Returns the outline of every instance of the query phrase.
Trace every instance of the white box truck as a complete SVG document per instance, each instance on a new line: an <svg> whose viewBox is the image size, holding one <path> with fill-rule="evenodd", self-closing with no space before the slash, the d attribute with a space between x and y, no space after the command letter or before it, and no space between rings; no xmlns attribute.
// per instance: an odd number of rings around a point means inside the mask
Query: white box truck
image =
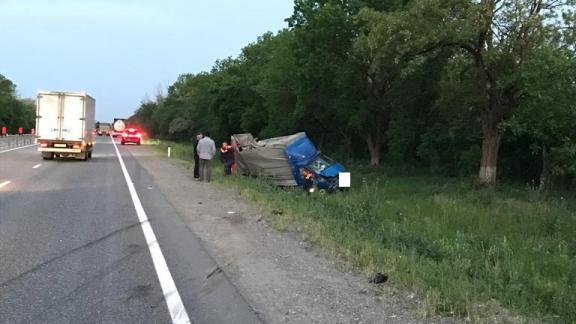
<svg viewBox="0 0 576 324"><path fill-rule="evenodd" d="M37 97L37 116L36 129L38 149L41 153L43 158L47 160L57 157L72 157L83 160L91 159L94 142L95 108L95 100L85 92L53 92L39 91Z"/></svg>

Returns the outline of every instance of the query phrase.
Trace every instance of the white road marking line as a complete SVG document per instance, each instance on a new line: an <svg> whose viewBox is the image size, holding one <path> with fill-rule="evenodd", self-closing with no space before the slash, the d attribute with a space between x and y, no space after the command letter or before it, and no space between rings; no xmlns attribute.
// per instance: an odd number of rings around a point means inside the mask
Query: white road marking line
<svg viewBox="0 0 576 324"><path fill-rule="evenodd" d="M0 155L2 153L4 153L12 151L21 149L33 146L35 146L38 144L30 144L32 145L28 145L20 147L15 148L2 151L0 151Z"/></svg>
<svg viewBox="0 0 576 324"><path fill-rule="evenodd" d="M156 237L136 191L133 183L122 158L117 146L112 138L113 144L132 199L136 211L148 246L157 275L159 279L166 303L173 323L191 323L188 315L174 281L162 252Z"/></svg>
<svg viewBox="0 0 576 324"><path fill-rule="evenodd" d="M1 182L0 185L0 189L10 184L12 182L10 181L3 181L5 182Z"/></svg>
<svg viewBox="0 0 576 324"><path fill-rule="evenodd" d="M32 169L36 169L42 166L42 164L38 164L32 167L34 168Z"/></svg>

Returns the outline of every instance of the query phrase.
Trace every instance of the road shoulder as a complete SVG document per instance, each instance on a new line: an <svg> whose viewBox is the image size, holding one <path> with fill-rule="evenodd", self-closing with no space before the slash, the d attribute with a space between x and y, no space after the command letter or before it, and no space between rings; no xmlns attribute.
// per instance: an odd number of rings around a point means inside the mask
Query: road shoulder
<svg viewBox="0 0 576 324"><path fill-rule="evenodd" d="M173 206L190 231L199 238L204 246L246 299L265 321L272 323L288 322L307 323L380 323L453 322L453 319L424 319L419 316L423 313L422 305L415 299L413 294L400 292L369 284L366 278L350 271L338 271L336 263L325 256L322 251L309 245L298 233L280 233L269 226L258 210L246 204L243 199L231 190L216 189L212 185L193 181L191 170L185 164L159 157L150 149L145 147L130 152L154 179L161 191Z"/></svg>

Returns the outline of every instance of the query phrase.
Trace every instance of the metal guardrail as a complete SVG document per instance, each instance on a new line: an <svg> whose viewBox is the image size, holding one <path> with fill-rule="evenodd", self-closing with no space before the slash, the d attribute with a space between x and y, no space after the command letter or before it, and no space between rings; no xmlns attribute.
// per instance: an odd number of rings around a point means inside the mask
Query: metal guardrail
<svg viewBox="0 0 576 324"><path fill-rule="evenodd" d="M14 148L27 145L35 144L36 140L36 135L26 134L24 135L14 135L0 136L0 150Z"/></svg>

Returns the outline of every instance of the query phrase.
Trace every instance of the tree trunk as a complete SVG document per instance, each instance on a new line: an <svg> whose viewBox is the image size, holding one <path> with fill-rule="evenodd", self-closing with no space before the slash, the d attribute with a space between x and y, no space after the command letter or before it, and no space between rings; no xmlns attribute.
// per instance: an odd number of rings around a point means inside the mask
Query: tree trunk
<svg viewBox="0 0 576 324"><path fill-rule="evenodd" d="M351 159L352 157L353 144L352 143L352 138L350 135L346 134L344 135L343 136L343 142L345 149L347 159Z"/></svg>
<svg viewBox="0 0 576 324"><path fill-rule="evenodd" d="M325 134L323 131L320 136L320 139L317 146L318 150L322 151L324 147L325 138Z"/></svg>
<svg viewBox="0 0 576 324"><path fill-rule="evenodd" d="M548 186L548 165L547 148L545 144L543 144L542 147L542 170L540 175L539 184L539 190L541 191L545 190Z"/></svg>
<svg viewBox="0 0 576 324"><path fill-rule="evenodd" d="M498 157L503 135L498 126L498 121L492 112L488 111L483 114L482 123L483 134L482 147L482 154L479 175L479 179L480 183L485 184L492 185L496 183Z"/></svg>
<svg viewBox="0 0 576 324"><path fill-rule="evenodd" d="M373 166L379 166L380 162L380 157L381 147L380 138L379 136L375 136L375 141L369 133L365 138L369 150L370 156L370 165Z"/></svg>

